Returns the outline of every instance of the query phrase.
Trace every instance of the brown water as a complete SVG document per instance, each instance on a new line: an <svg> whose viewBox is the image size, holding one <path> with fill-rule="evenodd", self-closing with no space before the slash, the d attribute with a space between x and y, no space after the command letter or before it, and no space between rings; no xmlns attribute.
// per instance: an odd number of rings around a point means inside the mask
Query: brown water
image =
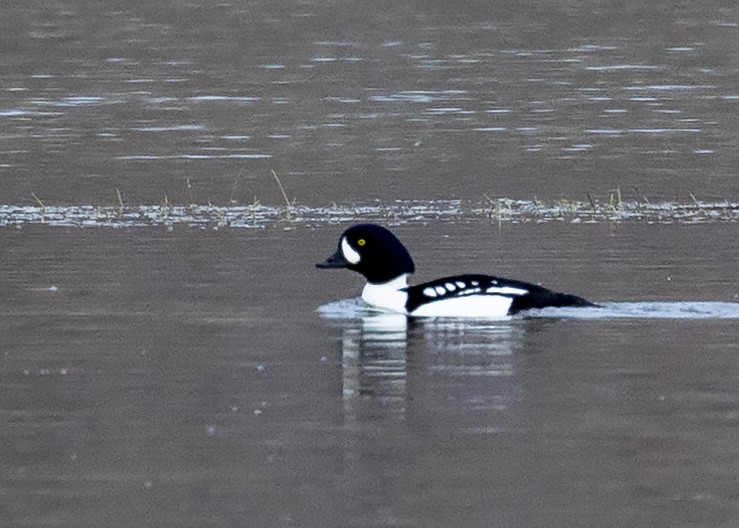
<svg viewBox="0 0 739 528"><path fill-rule="evenodd" d="M598 2L469 3L251 2L111 2L21 2L0 9L0 527L252 526L267 527L447 527L736 526L739 515L739 381L737 173L738 11L731 2L653 2L644 6ZM362 289L359 275L313 268L334 249L340 229L366 217L392 225L418 261L417 281L460 272L492 273L535 282L609 304L609 317L552 316L487 322L425 321L370 317L346 302ZM257 197L265 208L217 210L213 208L139 209L140 204L249 205ZM537 200L494 215L482 194ZM285 210L271 168L305 209ZM565 201L540 214L538 200L554 205L560 197L584 202L574 215ZM638 212L607 201L618 187ZM589 190L599 213L588 214Z"/></svg>

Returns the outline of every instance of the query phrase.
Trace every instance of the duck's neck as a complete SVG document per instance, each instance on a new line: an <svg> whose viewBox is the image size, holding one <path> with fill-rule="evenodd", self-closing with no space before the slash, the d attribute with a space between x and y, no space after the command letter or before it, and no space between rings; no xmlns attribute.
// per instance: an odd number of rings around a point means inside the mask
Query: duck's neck
<svg viewBox="0 0 739 528"><path fill-rule="evenodd" d="M387 282L374 284L369 282L365 285L362 294L363 300L374 307L393 312L405 313L405 307L407 299L407 292L402 290L408 286L407 281L410 274L403 274Z"/></svg>

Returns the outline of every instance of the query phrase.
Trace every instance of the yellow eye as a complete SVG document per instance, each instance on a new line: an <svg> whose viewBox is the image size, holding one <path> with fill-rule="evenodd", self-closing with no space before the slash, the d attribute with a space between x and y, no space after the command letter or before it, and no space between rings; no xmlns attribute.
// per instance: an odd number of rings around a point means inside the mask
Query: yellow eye
<svg viewBox="0 0 739 528"><path fill-rule="evenodd" d="M359 239L357 242L357 245L360 246L364 246L366 243L367 242L363 239Z"/></svg>

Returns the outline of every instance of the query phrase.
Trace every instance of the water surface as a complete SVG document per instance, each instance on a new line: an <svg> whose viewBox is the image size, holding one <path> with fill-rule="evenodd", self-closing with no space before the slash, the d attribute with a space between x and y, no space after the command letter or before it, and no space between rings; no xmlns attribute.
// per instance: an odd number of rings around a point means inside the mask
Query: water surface
<svg viewBox="0 0 739 528"><path fill-rule="evenodd" d="M643 5L606 2L372 2L236 0L216 3L32 0L0 5L0 518L7 527L459 527L606 526L734 527L739 516L739 414L738 281L737 8L727 1L658 1ZM608 304L608 318L559 312L501 321L408 320L361 315L326 317L319 307L356 298L363 283L355 274L314 269L334 249L341 230L360 220L392 226L418 261L417 282L468 271L527 280Z"/></svg>
<svg viewBox="0 0 739 528"><path fill-rule="evenodd" d="M327 318L315 311L330 301L356 297L361 287L360 277L345 271L316 270L312 265L333 250L340 226L285 230L278 224L262 229L167 227L71 228L31 225L3 229L0 388L3 451L0 484L7 526L234 526L441 526L624 525L731 526L737 514L737 334L736 319L626 317L589 319L552 316L495 321L412 321L371 317ZM395 228L417 258L419 282L461 268L537 281L608 303L737 303L739 286L732 261L734 234L713 224L684 225L531 223L499 226L487 219L476 223L409 224Z"/></svg>
<svg viewBox="0 0 739 528"><path fill-rule="evenodd" d="M737 8L724 2L655 2L638 7L601 1L578 5L565 2L468 2L463 6L424 2L369 4L362 2L268 2L249 0L219 3L179 2L151 5L110 0L90 4L73 0L0 6L2 43L0 91L0 169L4 203L33 203L32 192L49 204L115 203L117 188L130 203L211 203L279 203L282 199L268 172L273 168L282 176L291 196L308 205L374 200L479 198L483 192L491 196L585 199L585 192L604 197L619 185L628 197L721 199L737 197L737 105L739 101Z"/></svg>

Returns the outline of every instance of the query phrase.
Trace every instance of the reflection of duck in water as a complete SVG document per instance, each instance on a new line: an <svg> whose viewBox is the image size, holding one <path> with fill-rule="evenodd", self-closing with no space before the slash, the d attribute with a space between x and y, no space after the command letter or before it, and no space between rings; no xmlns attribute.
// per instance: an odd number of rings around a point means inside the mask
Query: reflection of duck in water
<svg viewBox="0 0 739 528"><path fill-rule="evenodd" d="M559 293L530 283L485 275L460 275L443 278L415 286L407 286L407 279L416 269L407 248L387 229L375 224L360 224L347 229L340 238L337 251L323 263L316 264L320 268L346 268L361 273L367 280L361 296L368 304L379 309L413 316L448 317L502 317L533 308L560 307L591 307L596 305L575 295Z"/></svg>
<svg viewBox="0 0 739 528"><path fill-rule="evenodd" d="M407 419L409 410L414 417L425 411L412 403L413 399L422 403L421 408L432 402L435 409L447 409L451 414L468 416L472 413L499 414L513 403L516 382L506 380L515 376L514 353L522 347L527 330L552 322L547 320L483 320L442 318L426 319L411 319L403 314L371 311L364 305L355 305L354 311L344 302L345 309L326 316L330 326L341 330L341 373L344 410L347 423L358 423L373 426L381 419Z"/></svg>

